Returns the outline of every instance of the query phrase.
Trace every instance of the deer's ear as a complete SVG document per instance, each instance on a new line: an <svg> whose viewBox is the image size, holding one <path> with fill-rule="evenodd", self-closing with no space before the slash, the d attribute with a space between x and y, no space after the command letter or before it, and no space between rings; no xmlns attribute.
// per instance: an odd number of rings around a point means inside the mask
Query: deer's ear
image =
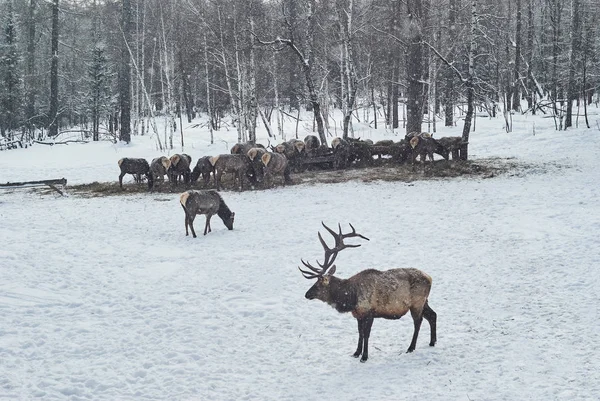
<svg viewBox="0 0 600 401"><path fill-rule="evenodd" d="M327 274L327 275L331 276L335 273L336 269L336 265L333 265Z"/></svg>

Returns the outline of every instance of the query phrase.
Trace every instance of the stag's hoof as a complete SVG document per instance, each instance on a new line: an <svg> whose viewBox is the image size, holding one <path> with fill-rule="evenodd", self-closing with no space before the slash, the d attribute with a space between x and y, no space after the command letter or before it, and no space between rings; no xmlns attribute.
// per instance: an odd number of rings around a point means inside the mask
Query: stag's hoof
<svg viewBox="0 0 600 401"><path fill-rule="evenodd" d="M414 348L409 348L407 351L407 353L411 353L416 349Z"/></svg>
<svg viewBox="0 0 600 401"><path fill-rule="evenodd" d="M354 353L352 356L355 358L359 358L357 357L361 356L361 353L359 352Z"/></svg>
<svg viewBox="0 0 600 401"><path fill-rule="evenodd" d="M360 359L361 364L362 363L365 363L366 362L368 358L363 357L363 358Z"/></svg>
<svg viewBox="0 0 600 401"><path fill-rule="evenodd" d="M429 345L430 346L432 347L435 346L435 342L430 342Z"/></svg>

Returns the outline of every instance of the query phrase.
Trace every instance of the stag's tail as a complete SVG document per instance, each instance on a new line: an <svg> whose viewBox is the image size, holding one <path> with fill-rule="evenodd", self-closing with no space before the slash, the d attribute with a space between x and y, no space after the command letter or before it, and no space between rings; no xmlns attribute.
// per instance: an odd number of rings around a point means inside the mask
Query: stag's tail
<svg viewBox="0 0 600 401"><path fill-rule="evenodd" d="M189 197L191 193L190 191L186 191L180 195L180 202L185 211L186 209L186 204Z"/></svg>

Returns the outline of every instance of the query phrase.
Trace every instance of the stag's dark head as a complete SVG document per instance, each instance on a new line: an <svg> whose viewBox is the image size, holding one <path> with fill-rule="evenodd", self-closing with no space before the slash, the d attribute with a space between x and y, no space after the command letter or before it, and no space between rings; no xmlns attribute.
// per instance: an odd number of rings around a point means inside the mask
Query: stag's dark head
<svg viewBox="0 0 600 401"><path fill-rule="evenodd" d="M324 249L325 254L323 263L317 262L320 268L316 268L308 262L301 260L303 265L310 270L303 270L299 268L305 278L310 279L316 278L317 282L306 292L305 297L310 300L314 299L318 299L329 304L334 304L337 300L332 299L331 284L336 282L337 278L333 277L337 267L333 264L337 256L338 252L346 248L352 248L359 247L361 244L344 244L343 239L351 237L359 237L368 240L369 239L360 234L356 233L355 228L350 224L353 232L344 234L343 235L341 225L338 225L340 231L337 233L328 227L322 222L323 227L335 238L335 246L332 248L328 247L319 231L318 237Z"/></svg>
<svg viewBox="0 0 600 401"><path fill-rule="evenodd" d="M227 218L223 219L224 226L225 225L228 229L229 230L233 230L233 226L234 222L235 212L232 212L230 216Z"/></svg>

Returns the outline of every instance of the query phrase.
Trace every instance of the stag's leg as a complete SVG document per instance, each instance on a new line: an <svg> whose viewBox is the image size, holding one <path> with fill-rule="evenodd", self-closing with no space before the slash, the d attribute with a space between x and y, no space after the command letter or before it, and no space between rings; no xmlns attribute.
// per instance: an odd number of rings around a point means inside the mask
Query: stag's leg
<svg viewBox="0 0 600 401"><path fill-rule="evenodd" d="M430 326L431 337L430 346L434 346L437 341L436 330L436 326L437 314L432 310L428 304L428 302L426 302L424 306L423 313L423 318L425 318L428 322Z"/></svg>
<svg viewBox="0 0 600 401"><path fill-rule="evenodd" d="M188 220L189 224L193 237L194 238L198 237L197 236L194 229L193 223L195 219L196 215L195 214L193 215L189 215Z"/></svg>
<svg viewBox="0 0 600 401"><path fill-rule="evenodd" d="M124 176L127 173L121 172L121 174L119 176L119 180L120 188L123 189L122 181Z"/></svg>
<svg viewBox="0 0 600 401"><path fill-rule="evenodd" d="M206 220L205 224L204 235L208 234L207 233L207 232L211 232L210 223L211 216L210 214L206 214Z"/></svg>
<svg viewBox="0 0 600 401"><path fill-rule="evenodd" d="M369 316L369 317L364 318L363 325L363 349L362 356L360 360L360 362L366 362L368 358L368 343L373 322L374 318Z"/></svg>
<svg viewBox="0 0 600 401"><path fill-rule="evenodd" d="M364 319L357 319L359 336L358 343L356 351L353 355L353 357L357 358L358 357L362 354L363 346L363 333Z"/></svg>
<svg viewBox="0 0 600 401"><path fill-rule="evenodd" d="M188 222L189 220L187 211L183 205L182 204L183 211L184 209L185 218L185 222L186 236L190 235L189 234L188 229Z"/></svg>
<svg viewBox="0 0 600 401"><path fill-rule="evenodd" d="M415 350L418 336L423 318L423 309L411 308L411 315L413 319L414 327L414 331L412 340L407 351L407 353L413 352Z"/></svg>

